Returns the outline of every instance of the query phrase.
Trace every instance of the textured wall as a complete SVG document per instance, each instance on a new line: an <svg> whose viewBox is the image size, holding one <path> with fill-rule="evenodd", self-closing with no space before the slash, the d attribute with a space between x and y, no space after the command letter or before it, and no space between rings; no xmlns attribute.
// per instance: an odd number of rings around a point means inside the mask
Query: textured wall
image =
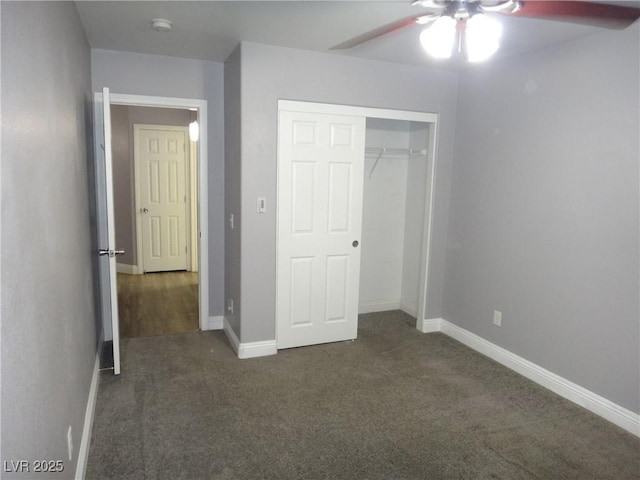
<svg viewBox="0 0 640 480"><path fill-rule="evenodd" d="M225 118L225 245L225 298L234 300L234 313L226 311L225 315L239 339L241 334L240 316L241 302L240 270L241 264L241 181L242 168L241 161L241 63L241 46L238 46L226 60L224 72ZM229 220L230 215L234 215L234 229L230 228Z"/></svg>
<svg viewBox="0 0 640 480"><path fill-rule="evenodd" d="M447 256L444 313L446 319L631 410L639 412L640 373L639 342L639 179L640 25L624 31L607 31L545 50L465 72L461 79L450 213L449 247ZM502 311L502 327L492 326L493 309Z"/></svg>
<svg viewBox="0 0 640 480"><path fill-rule="evenodd" d="M211 316L224 315L224 258L225 254L224 235L224 113L223 90L223 64L198 60L93 49L91 53L92 83L94 91L101 91L103 87L109 87L112 93L202 99L207 100L208 116L208 176L209 214L209 299Z"/></svg>
<svg viewBox="0 0 640 480"><path fill-rule="evenodd" d="M2 25L2 271L2 380L1 441L3 461L44 459L65 460L65 470L59 478L73 478L96 353L97 344L92 269L96 246L92 244L90 179L94 176L89 170L91 154L91 92L89 47L73 3L1 2ZM71 425L75 448L73 459L69 461L67 451L67 430ZM48 473L40 478L58 478ZM32 472L28 478L39 478Z"/></svg>

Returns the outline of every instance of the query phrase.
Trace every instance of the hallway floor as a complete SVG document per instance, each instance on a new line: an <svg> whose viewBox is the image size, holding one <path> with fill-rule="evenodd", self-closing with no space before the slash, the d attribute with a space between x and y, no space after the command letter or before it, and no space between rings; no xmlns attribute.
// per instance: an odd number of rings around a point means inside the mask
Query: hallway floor
<svg viewBox="0 0 640 480"><path fill-rule="evenodd" d="M117 274L120 335L122 338L143 337L197 331L199 327L198 308L198 273L190 272L162 272L139 275Z"/></svg>

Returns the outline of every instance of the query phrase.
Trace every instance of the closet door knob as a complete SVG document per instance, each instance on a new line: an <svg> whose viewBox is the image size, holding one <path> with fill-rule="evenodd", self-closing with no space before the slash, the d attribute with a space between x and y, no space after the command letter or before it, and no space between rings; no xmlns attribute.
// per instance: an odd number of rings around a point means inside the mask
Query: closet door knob
<svg viewBox="0 0 640 480"><path fill-rule="evenodd" d="M355 247L353 248L358 247L359 243L357 240L354 240L352 243L352 246Z"/></svg>

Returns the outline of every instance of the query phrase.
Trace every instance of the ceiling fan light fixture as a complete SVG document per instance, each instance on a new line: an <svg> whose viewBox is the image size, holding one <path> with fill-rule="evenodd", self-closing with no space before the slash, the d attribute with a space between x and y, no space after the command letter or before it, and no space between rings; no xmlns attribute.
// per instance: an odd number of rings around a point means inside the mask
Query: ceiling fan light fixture
<svg viewBox="0 0 640 480"><path fill-rule="evenodd" d="M412 2L412 6L420 6L428 9L444 11L447 7L447 0L415 0Z"/></svg>
<svg viewBox="0 0 640 480"><path fill-rule="evenodd" d="M427 53L434 58L446 59L451 57L456 37L456 20L447 16L442 16L437 19L427 28L420 34L420 42Z"/></svg>
<svg viewBox="0 0 640 480"><path fill-rule="evenodd" d="M492 56L499 48L502 31L502 25L497 21L482 14L473 15L468 21L464 32L465 36L466 57L469 62L480 62L485 60Z"/></svg>
<svg viewBox="0 0 640 480"><path fill-rule="evenodd" d="M518 0L506 0L504 1L499 1L493 4L485 3L480 3L478 7L480 11L485 12L490 12L506 14L512 14L518 12L522 7L522 3Z"/></svg>

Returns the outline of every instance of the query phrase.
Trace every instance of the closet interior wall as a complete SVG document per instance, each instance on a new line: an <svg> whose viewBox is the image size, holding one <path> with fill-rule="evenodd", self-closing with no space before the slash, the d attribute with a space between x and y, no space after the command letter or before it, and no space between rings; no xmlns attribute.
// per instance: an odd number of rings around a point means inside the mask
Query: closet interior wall
<svg viewBox="0 0 640 480"><path fill-rule="evenodd" d="M364 313L400 309L417 317L423 240L427 170L428 123L367 118L366 141L367 152L365 157L360 290L359 295L359 312Z"/></svg>

